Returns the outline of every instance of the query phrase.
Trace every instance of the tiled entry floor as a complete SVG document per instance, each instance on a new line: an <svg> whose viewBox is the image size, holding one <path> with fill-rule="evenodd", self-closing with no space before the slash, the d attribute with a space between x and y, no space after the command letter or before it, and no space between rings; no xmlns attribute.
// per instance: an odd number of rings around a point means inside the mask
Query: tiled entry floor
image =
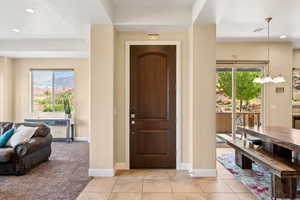
<svg viewBox="0 0 300 200"><path fill-rule="evenodd" d="M91 181L76 200L254 200L257 198L249 192L239 181L235 180L234 176L221 165L217 163L218 176L215 178L191 178L187 171L169 170L141 170L119 171L116 177L110 178L96 178ZM232 151L231 149L218 149L217 152L222 153Z"/></svg>

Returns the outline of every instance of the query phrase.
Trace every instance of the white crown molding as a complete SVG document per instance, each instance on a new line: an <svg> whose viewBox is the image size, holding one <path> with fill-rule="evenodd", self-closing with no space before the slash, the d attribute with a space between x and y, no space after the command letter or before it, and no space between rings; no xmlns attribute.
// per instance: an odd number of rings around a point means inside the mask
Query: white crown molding
<svg viewBox="0 0 300 200"><path fill-rule="evenodd" d="M89 176L92 177L113 177L115 174L115 170L113 169L91 169L90 167L89 172Z"/></svg>
<svg viewBox="0 0 300 200"><path fill-rule="evenodd" d="M0 56L6 57L17 58L87 58L89 57L89 53L86 51L0 51Z"/></svg>
<svg viewBox="0 0 300 200"><path fill-rule="evenodd" d="M216 177L217 175L217 170L215 169L191 169L190 172L191 177Z"/></svg>

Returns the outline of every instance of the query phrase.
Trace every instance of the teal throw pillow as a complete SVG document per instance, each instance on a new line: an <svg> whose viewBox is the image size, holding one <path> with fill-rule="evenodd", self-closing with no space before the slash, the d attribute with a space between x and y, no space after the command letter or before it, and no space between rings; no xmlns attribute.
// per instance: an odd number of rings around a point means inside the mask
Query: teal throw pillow
<svg viewBox="0 0 300 200"><path fill-rule="evenodd" d="M9 130L4 133L0 136L0 147L5 147L6 145L6 144L14 133L15 132L15 128L13 128Z"/></svg>

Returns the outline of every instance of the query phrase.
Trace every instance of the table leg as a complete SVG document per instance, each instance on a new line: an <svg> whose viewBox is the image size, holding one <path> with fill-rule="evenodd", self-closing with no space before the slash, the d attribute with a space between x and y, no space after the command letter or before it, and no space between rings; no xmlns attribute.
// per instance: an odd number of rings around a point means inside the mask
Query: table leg
<svg viewBox="0 0 300 200"><path fill-rule="evenodd" d="M245 169L252 169L252 160L251 160L242 154L239 150L235 150L235 160L236 166L237 164L240 168Z"/></svg>
<svg viewBox="0 0 300 200"><path fill-rule="evenodd" d="M70 133L70 120L67 120L67 125L66 132L67 138L67 142L71 142Z"/></svg>
<svg viewBox="0 0 300 200"><path fill-rule="evenodd" d="M74 141L74 137L75 133L74 135L75 129L74 124L72 124L71 127L71 140Z"/></svg>
<svg viewBox="0 0 300 200"><path fill-rule="evenodd" d="M293 162L298 165L300 165L300 153L296 152L294 152L293 158L294 158ZM297 185L300 186L300 178L297 178Z"/></svg>
<svg viewBox="0 0 300 200"><path fill-rule="evenodd" d="M272 192L271 190L272 197L279 198L289 198L293 199L296 197L297 187L297 183L295 178L279 178L278 176L274 175L273 174L271 179L272 185Z"/></svg>

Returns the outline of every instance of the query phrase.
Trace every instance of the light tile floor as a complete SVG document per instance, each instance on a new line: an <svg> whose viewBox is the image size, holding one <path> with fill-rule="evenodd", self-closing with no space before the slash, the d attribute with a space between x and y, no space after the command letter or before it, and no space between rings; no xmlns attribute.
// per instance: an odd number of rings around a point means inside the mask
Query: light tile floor
<svg viewBox="0 0 300 200"><path fill-rule="evenodd" d="M254 200L257 198L244 186L228 171L224 168L221 164L217 163L218 176L215 178L191 178L187 171L179 170L136 170L118 171L116 177L108 178L95 178L90 182L76 200ZM224 153L233 152L233 150L229 148L217 148L217 154Z"/></svg>

